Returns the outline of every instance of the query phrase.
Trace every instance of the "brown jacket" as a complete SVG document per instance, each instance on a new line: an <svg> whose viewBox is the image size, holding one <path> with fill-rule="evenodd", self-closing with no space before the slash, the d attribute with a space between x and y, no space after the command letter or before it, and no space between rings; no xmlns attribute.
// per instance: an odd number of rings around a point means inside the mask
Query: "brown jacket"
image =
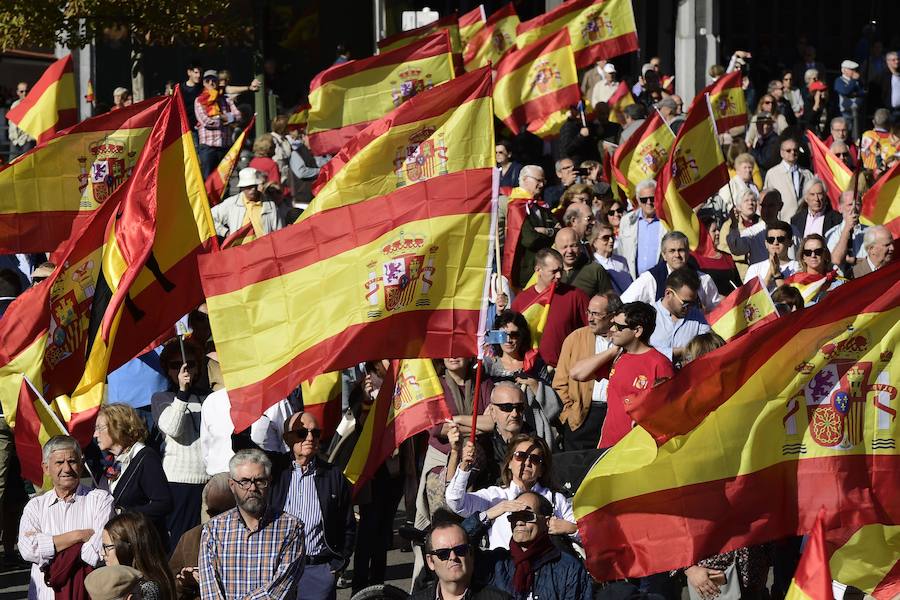
<svg viewBox="0 0 900 600"><path fill-rule="evenodd" d="M571 430L577 430L581 425L586 417L590 407L594 385L594 381L582 382L575 381L569 377L569 372L572 366L579 360L595 354L596 340L589 327L585 326L575 330L565 338L561 348L559 360L554 375L552 386L559 396L563 407L559 417L560 422L568 425Z"/></svg>

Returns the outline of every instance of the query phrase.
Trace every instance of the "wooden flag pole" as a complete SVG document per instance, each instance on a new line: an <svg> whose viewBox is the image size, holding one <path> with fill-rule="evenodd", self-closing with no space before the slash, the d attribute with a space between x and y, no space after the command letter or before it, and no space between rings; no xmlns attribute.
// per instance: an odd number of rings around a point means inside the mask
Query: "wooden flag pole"
<svg viewBox="0 0 900 600"><path fill-rule="evenodd" d="M477 433L477 425L478 409L480 394L480 390L483 368L483 363L481 359L476 359L477 361L475 383L475 387L473 395L472 418L471 425L470 440L474 445Z"/></svg>

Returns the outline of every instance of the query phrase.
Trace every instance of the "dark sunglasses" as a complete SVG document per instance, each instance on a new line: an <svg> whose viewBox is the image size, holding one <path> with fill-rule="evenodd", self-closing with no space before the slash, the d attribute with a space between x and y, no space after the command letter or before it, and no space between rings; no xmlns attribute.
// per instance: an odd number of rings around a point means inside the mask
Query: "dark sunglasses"
<svg viewBox="0 0 900 600"><path fill-rule="evenodd" d="M786 236L766 236L766 242L770 244L779 243L785 243L789 237Z"/></svg>
<svg viewBox="0 0 900 600"><path fill-rule="evenodd" d="M639 197L638 199L641 204L654 203L655 199L654 197Z"/></svg>
<svg viewBox="0 0 900 600"><path fill-rule="evenodd" d="M529 523L537 521L537 515L533 511L529 510L523 510L510 513L507 518L511 525L513 525L519 522L525 523Z"/></svg>
<svg viewBox="0 0 900 600"><path fill-rule="evenodd" d="M609 216L617 215L621 215L624 214L624 209L618 208L620 209L612 209L608 210L606 214Z"/></svg>
<svg viewBox="0 0 900 600"><path fill-rule="evenodd" d="M630 329L634 329L632 327L626 324L621 324L614 321L610 324L610 329L616 330L617 331L621 331Z"/></svg>
<svg viewBox="0 0 900 600"><path fill-rule="evenodd" d="M525 407L525 403L494 403L493 405L506 414L515 410L520 413L524 413Z"/></svg>
<svg viewBox="0 0 900 600"><path fill-rule="evenodd" d="M846 158L851 155L850 154L845 152L841 153L835 153L835 156L839 158Z"/></svg>
<svg viewBox="0 0 900 600"><path fill-rule="evenodd" d="M802 249L802 253L804 257L809 257L813 256L820 257L824 254L824 248L820 248L808 249Z"/></svg>
<svg viewBox="0 0 900 600"><path fill-rule="evenodd" d="M518 339L522 336L521 335L519 331L506 331L508 339Z"/></svg>
<svg viewBox="0 0 900 600"><path fill-rule="evenodd" d="M310 429L303 427L299 427L289 431L287 433L288 436L294 437L298 440L302 441L307 439L308 436L311 432L313 439L320 439L322 432L322 430L318 428L314 428Z"/></svg>
<svg viewBox="0 0 900 600"><path fill-rule="evenodd" d="M516 460L519 462L525 462L526 460L532 464L543 464L544 460L544 457L538 454L525 452L526 451L515 451L512 456Z"/></svg>
<svg viewBox="0 0 900 600"><path fill-rule="evenodd" d="M599 238L600 240L605 241L615 240L615 236L611 234L607 234L603 235L600 235Z"/></svg>
<svg viewBox="0 0 900 600"><path fill-rule="evenodd" d="M450 548L442 548L433 550L428 553L443 561L446 561L450 559L451 553L455 554L458 558L469 555L470 546L467 542Z"/></svg>
<svg viewBox="0 0 900 600"><path fill-rule="evenodd" d="M184 362L178 361L168 361L168 369L173 370L180 370L183 364L187 365L188 369L193 369L197 367L197 362L193 360L188 360Z"/></svg>

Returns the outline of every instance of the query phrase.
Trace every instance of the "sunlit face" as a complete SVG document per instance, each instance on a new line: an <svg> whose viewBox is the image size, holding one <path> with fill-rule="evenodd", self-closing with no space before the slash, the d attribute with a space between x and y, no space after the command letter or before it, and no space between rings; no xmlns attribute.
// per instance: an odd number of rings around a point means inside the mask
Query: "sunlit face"
<svg viewBox="0 0 900 600"><path fill-rule="evenodd" d="M810 212L818 214L823 211L825 204L825 191L823 185L816 183L811 185L804 197L805 200Z"/></svg>
<svg viewBox="0 0 900 600"><path fill-rule="evenodd" d="M107 566L114 566L120 564L116 554L115 546L108 532L104 529L101 535L102 544L101 551L101 557Z"/></svg>
<svg viewBox="0 0 900 600"><path fill-rule="evenodd" d="M792 140L787 140L781 144L780 152L781 158L787 163L792 165L797 162L799 154L799 148L796 142Z"/></svg>
<svg viewBox="0 0 900 600"><path fill-rule="evenodd" d="M782 257L786 252L791 240L790 233L779 229L767 231L765 242L770 254L775 254Z"/></svg>
<svg viewBox="0 0 900 600"><path fill-rule="evenodd" d="M813 273L824 274L826 266L824 255L825 250L824 245L819 241L814 239L812 240L807 240L802 249L802 260L806 267L808 273Z"/></svg>
<svg viewBox="0 0 900 600"><path fill-rule="evenodd" d="M745 182L751 181L753 173L753 164L749 162L741 162L736 165L736 173L741 180Z"/></svg>
<svg viewBox="0 0 900 600"><path fill-rule="evenodd" d="M604 257L608 257L613 253L615 242L615 236L610 228L604 227L599 230L593 244L594 251Z"/></svg>
<svg viewBox="0 0 900 600"><path fill-rule="evenodd" d="M685 285L676 291L668 287L663 294L666 301L666 306L670 312L678 318L684 318L692 306L697 306L698 302L698 292Z"/></svg>
<svg viewBox="0 0 900 600"><path fill-rule="evenodd" d="M756 195L752 193L745 193L739 206L739 213L744 219L749 220L757 212L758 202Z"/></svg>
<svg viewBox="0 0 900 600"><path fill-rule="evenodd" d="M636 191L636 197L644 218L650 219L656 217L655 202L655 190L652 188L643 188Z"/></svg>
<svg viewBox="0 0 900 600"><path fill-rule="evenodd" d="M580 252L580 247L575 235L571 230L563 230L558 233L554 245L555 249L560 252L563 258L563 264L568 269L574 267L578 260Z"/></svg>
<svg viewBox="0 0 900 600"><path fill-rule="evenodd" d="M885 231L879 231L875 237L874 243L868 247L867 252L868 259L876 268L880 268L890 263L892 259L894 251L894 246L893 241L889 233Z"/></svg>
<svg viewBox="0 0 900 600"><path fill-rule="evenodd" d="M559 260L552 256L548 256L538 265L537 272L537 281L542 284L542 287L546 287L561 278L563 271L563 265Z"/></svg>
<svg viewBox="0 0 900 600"><path fill-rule="evenodd" d="M839 141L846 142L849 134L848 127L846 122L840 121L835 121L831 126L831 134L834 141Z"/></svg>
<svg viewBox="0 0 900 600"><path fill-rule="evenodd" d="M499 345L504 354L515 354L519 350L522 338L522 332L520 331L518 326L513 323L507 323L502 329L506 332L508 340Z"/></svg>
<svg viewBox="0 0 900 600"><path fill-rule="evenodd" d="M189 83L190 81L193 86L199 83L201 79L201 70L198 66L187 70L187 76Z"/></svg>
<svg viewBox="0 0 900 600"><path fill-rule="evenodd" d="M113 447L114 442L108 428L108 421L105 415L99 414L95 422L94 437L100 450L104 452L108 451Z"/></svg>
<svg viewBox="0 0 900 600"><path fill-rule="evenodd" d="M594 335L604 335L608 333L610 324L613 316L608 312L608 300L600 296L595 296L590 300L587 313L588 319L588 325Z"/></svg>
<svg viewBox="0 0 900 600"><path fill-rule="evenodd" d="M619 227L621 219L625 212L625 210L622 204L618 202L614 202L609 208L606 213L609 224L614 227Z"/></svg>
<svg viewBox="0 0 900 600"><path fill-rule="evenodd" d="M51 453L47 462L42 463L43 471L45 475L49 476L55 489L61 492L70 492L76 489L79 484L79 478L83 464L76 451L72 449L67 449L55 451Z"/></svg>
<svg viewBox="0 0 900 600"><path fill-rule="evenodd" d="M677 269L685 265L689 252L686 242L679 240L669 240L663 245L662 252L662 256L667 265L673 270Z"/></svg>
<svg viewBox="0 0 900 600"><path fill-rule="evenodd" d="M529 487L535 483L540 477L543 472L543 452L541 448L529 441L524 441L517 445L510 460L509 467L514 479L520 481Z"/></svg>
<svg viewBox="0 0 900 600"><path fill-rule="evenodd" d="M510 153L508 149L503 145L497 145L495 148L495 158L498 165L505 165L510 159Z"/></svg>

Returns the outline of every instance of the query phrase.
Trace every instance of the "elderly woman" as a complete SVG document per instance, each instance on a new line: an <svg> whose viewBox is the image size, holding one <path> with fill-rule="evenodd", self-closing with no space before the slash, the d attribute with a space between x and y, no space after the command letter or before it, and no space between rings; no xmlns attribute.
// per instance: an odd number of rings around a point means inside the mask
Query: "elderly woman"
<svg viewBox="0 0 900 600"><path fill-rule="evenodd" d="M602 222L595 225L588 239L589 245L593 252L593 259L604 268L609 276L614 289L620 296L633 281L626 260L614 252L616 238L613 225Z"/></svg>
<svg viewBox="0 0 900 600"><path fill-rule="evenodd" d="M172 536L172 548L184 532L199 524L203 487L208 479L200 446L201 404L210 391L198 385L199 372L205 363L203 352L192 343L185 342L183 357L180 342L173 339L164 346L160 360L169 380L169 391L155 393L151 399L151 409L153 417L164 437L163 467L168 481L175 508L168 518L168 526Z"/></svg>
<svg viewBox="0 0 900 600"><path fill-rule="evenodd" d="M106 525L102 533L102 557L108 566L118 565L129 566L141 571L143 578L141 585L141 597L145 600L175 600L175 580L167 563L167 553L157 533L145 515L134 512L126 512L112 518Z"/></svg>
<svg viewBox="0 0 900 600"><path fill-rule="evenodd" d="M490 523L488 538L490 549L508 548L512 533L510 523L503 515L525 509L515 498L523 491L534 491L549 500L553 506L553 516L550 520L550 534L574 534L577 530L570 498L557 491L552 479L552 454L545 440L540 437L524 433L516 435L511 439L502 467L502 486L493 486L471 492L466 491L472 466L475 461L475 447L469 439L462 447L462 438L456 428L453 443L453 451L461 454L459 466L449 483L446 492L447 506L464 518L479 512L484 523Z"/></svg>
<svg viewBox="0 0 900 600"><path fill-rule="evenodd" d="M750 126L747 131L746 140L747 145L752 148L755 144L758 133L758 129L754 126L759 115L769 114L774 117L774 129L775 133L780 135L789 125L785 116L776 112L777 107L775 98L768 93L761 96L758 102L756 110L751 120Z"/></svg>
<svg viewBox="0 0 900 600"><path fill-rule="evenodd" d="M723 223L720 231L718 248L724 252L731 252L726 241L729 232L735 229L742 234L749 231L751 235L758 230L761 218L758 213L759 203L758 194L752 189L748 188L743 191L741 195L736 197L736 205L730 214L730 218ZM750 263L748 254L742 255L732 255L742 279L745 274Z"/></svg>
<svg viewBox="0 0 900 600"><path fill-rule="evenodd" d="M744 152L737 155L734 160L734 175L726 185L722 187L707 205L715 210L717 218L724 220L730 216L733 210L748 189L758 196L759 189L753 178L756 162L751 154Z"/></svg>
<svg viewBox="0 0 900 600"><path fill-rule="evenodd" d="M114 497L117 511L129 510L142 513L150 519L162 539L168 540L166 518L173 509L172 495L159 456L143 443L147 437L147 430L143 420L133 408L124 404L105 404L100 408L95 424L94 436L99 448L104 454L104 472L100 482L100 487L109 491Z"/></svg>

